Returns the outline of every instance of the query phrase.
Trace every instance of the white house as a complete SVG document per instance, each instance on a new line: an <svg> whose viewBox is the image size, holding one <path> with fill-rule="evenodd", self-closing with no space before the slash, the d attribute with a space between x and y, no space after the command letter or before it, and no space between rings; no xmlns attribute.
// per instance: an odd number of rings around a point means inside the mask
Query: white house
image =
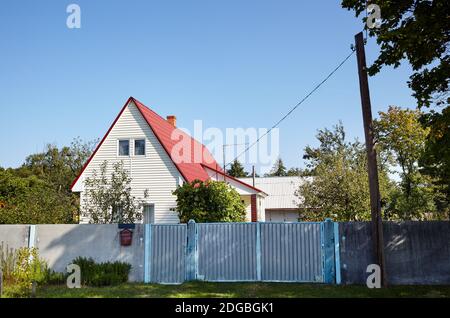
<svg viewBox="0 0 450 318"><path fill-rule="evenodd" d="M165 119L132 97L127 101L83 168L80 174L74 181L71 188L73 192L80 193L81 210L83 210L84 194L84 180L100 169L100 165L106 160L110 169L112 163L122 161L131 178L132 195L146 201L144 208L144 223L178 223L179 219L175 210L176 204L176 198L172 193L178 185L198 179L203 181L210 180L224 180L237 190L246 206L247 214L246 221L264 221L264 200L267 194L263 191L247 183L225 174L206 147L176 127L176 116L169 116ZM179 153L180 140L191 145L192 150L186 161L186 155L180 162ZM80 223L89 223L89 218L81 218ZM143 197L147 190L147 198Z"/></svg>
<svg viewBox="0 0 450 318"><path fill-rule="evenodd" d="M290 176L288 177L257 177L254 181L254 186L268 194L268 196L265 200L265 205L264 209L265 221L270 222L294 222L299 221L299 205L302 199L295 195L301 184L302 184L309 179L296 176ZM240 180L246 183L253 184L253 178L240 178Z"/></svg>

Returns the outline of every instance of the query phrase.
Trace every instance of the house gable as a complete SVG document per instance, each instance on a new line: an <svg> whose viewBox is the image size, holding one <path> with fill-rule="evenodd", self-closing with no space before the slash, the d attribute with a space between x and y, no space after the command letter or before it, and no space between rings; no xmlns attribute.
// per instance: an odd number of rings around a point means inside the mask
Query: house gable
<svg viewBox="0 0 450 318"><path fill-rule="evenodd" d="M148 190L148 197L146 201L150 204L155 204L155 221L159 223L174 223L178 222L177 214L173 210L175 203L175 197L171 192L183 182L183 177L161 144L136 105L129 99L85 166L79 177L75 180L72 188L73 192L80 192L81 205L83 208L84 191L84 180L92 175L94 170L99 171L101 163L108 160L108 174L112 171L112 163L122 161L132 180L131 183L132 195L138 198L144 198L144 191ZM130 140L130 156L118 156L118 141L123 139ZM134 156L134 139L145 139L145 156Z"/></svg>

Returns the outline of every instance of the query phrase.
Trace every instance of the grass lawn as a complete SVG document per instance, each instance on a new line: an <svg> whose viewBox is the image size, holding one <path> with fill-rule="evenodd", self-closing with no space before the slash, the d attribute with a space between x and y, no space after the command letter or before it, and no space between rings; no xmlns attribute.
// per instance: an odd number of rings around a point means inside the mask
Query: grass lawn
<svg viewBox="0 0 450 318"><path fill-rule="evenodd" d="M190 282L180 285L138 284L129 283L117 286L96 288L92 287L85 287L78 289L69 289L64 286L43 286L37 288L37 297L63 298L70 297L111 298L133 298L156 297L188 298L203 297L227 298L240 297L244 298L263 297L284 297L288 298L329 297L402 297L450 297L450 286L393 286L386 289L369 289L364 286L340 286L313 284L275 283L221 283Z"/></svg>

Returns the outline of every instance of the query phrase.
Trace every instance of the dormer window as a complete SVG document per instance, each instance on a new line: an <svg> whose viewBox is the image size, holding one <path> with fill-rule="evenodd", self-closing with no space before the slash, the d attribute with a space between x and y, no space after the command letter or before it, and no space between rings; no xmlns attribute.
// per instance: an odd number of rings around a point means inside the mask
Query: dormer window
<svg viewBox="0 0 450 318"><path fill-rule="evenodd" d="M119 148L118 151L119 156L129 156L130 151L129 150L130 145L129 140L119 140L118 147Z"/></svg>
<svg viewBox="0 0 450 318"><path fill-rule="evenodd" d="M145 154L145 139L137 139L135 140L134 141L134 155L137 156L144 156Z"/></svg>

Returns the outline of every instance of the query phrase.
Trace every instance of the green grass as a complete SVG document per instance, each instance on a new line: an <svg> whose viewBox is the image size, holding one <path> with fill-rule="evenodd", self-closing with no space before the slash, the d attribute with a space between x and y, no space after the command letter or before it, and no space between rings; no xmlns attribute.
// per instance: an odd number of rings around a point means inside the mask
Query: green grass
<svg viewBox="0 0 450 318"><path fill-rule="evenodd" d="M70 297L81 298L85 297L94 298L143 298L150 297L193 298L199 297L212 298L227 298L240 297L244 298L273 297L293 298L328 297L358 298L365 297L450 297L450 286L393 286L386 289L369 289L364 286L340 286L313 284L275 283L221 283L190 282L180 285L138 284L129 283L111 287L85 287L78 289L69 289L64 286L42 286L37 288L37 297L48 298L63 298Z"/></svg>

